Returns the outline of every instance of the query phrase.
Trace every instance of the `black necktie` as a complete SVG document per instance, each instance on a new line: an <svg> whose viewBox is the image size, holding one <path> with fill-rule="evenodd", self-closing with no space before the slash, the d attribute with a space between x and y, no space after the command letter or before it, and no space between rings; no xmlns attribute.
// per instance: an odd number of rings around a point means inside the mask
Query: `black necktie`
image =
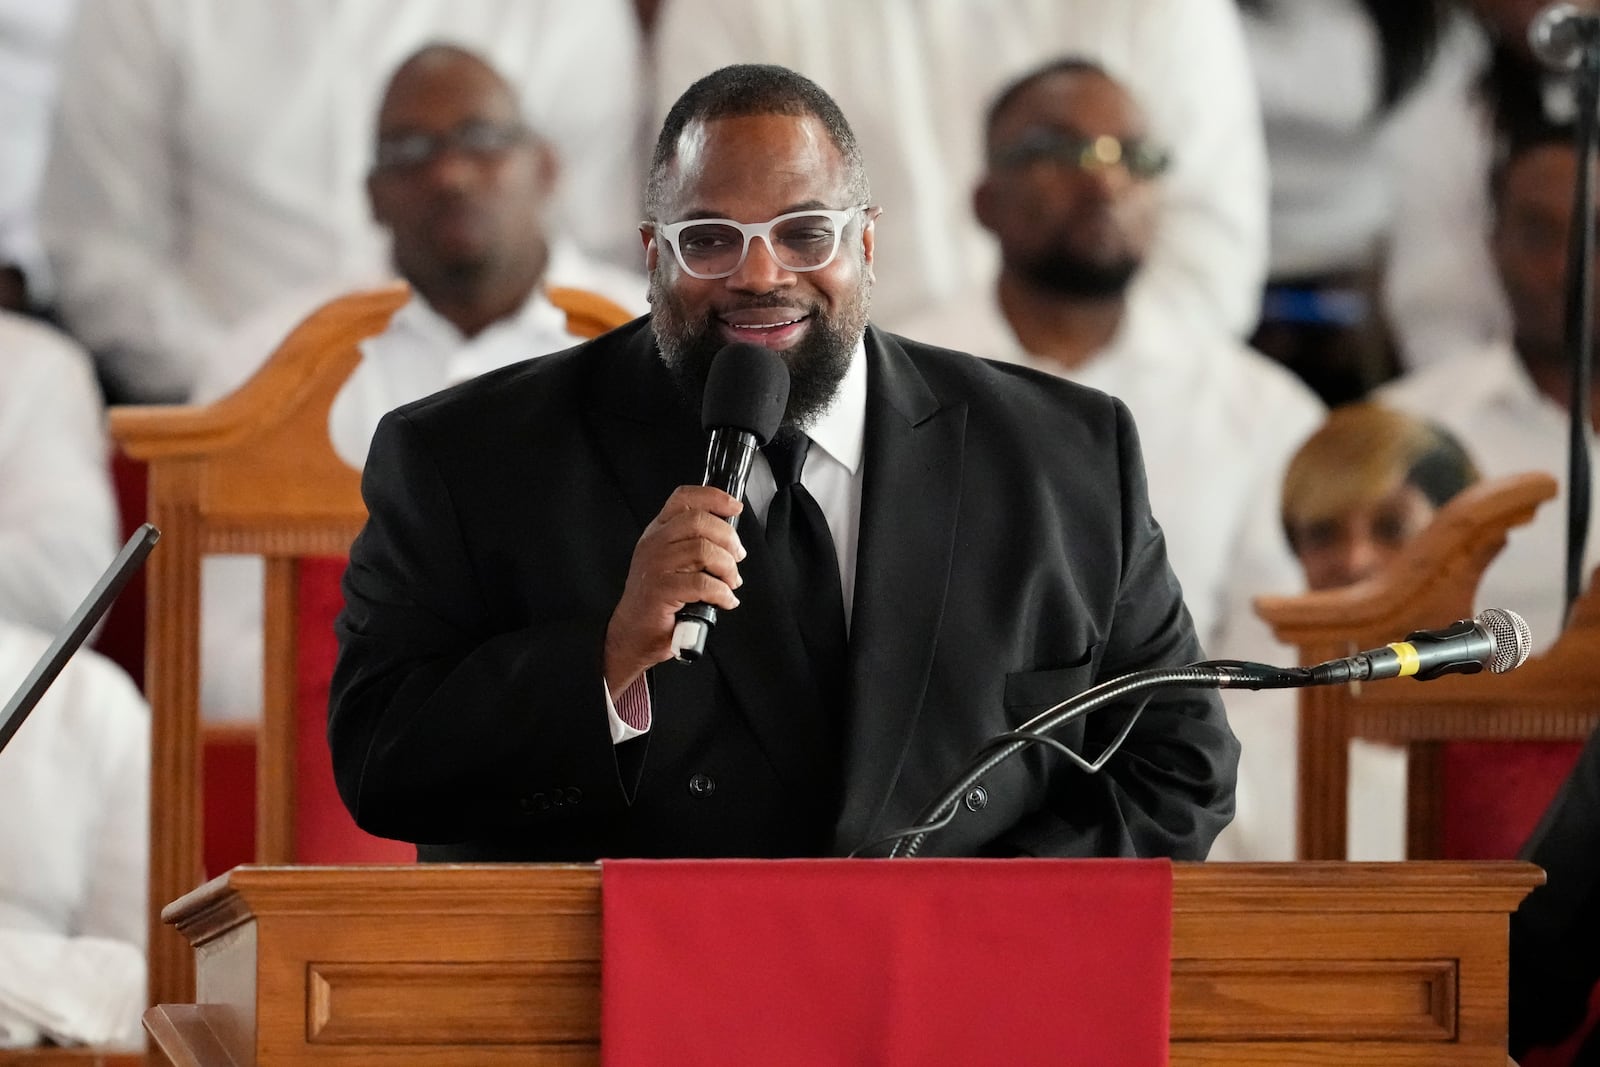
<svg viewBox="0 0 1600 1067"><path fill-rule="evenodd" d="M799 624L815 677L830 715L841 714L846 672L846 634L840 573L831 535L820 506L799 481L811 439L803 433L784 430L763 448L777 485L765 522L766 541L785 593Z"/></svg>

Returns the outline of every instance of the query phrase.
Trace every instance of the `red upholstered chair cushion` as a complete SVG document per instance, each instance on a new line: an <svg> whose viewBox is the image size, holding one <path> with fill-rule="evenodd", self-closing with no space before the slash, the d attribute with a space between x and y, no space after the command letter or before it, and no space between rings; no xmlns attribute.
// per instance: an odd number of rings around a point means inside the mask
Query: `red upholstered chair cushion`
<svg viewBox="0 0 1600 1067"><path fill-rule="evenodd" d="M257 731L254 724L216 724L202 726L203 863L206 878L216 877L236 866L254 862L257 765Z"/></svg>
<svg viewBox="0 0 1600 1067"><path fill-rule="evenodd" d="M1580 742L1456 741L1442 745L1442 796L1441 858L1463 860L1514 859L1574 765L1582 746Z"/></svg>
<svg viewBox="0 0 1600 1067"><path fill-rule="evenodd" d="M326 737L328 700L337 644L332 624L343 605L340 582L346 563L346 558L308 558L301 561L297 608L297 803L295 813L295 861L308 864L405 863L416 862L415 845L371 836L358 828L337 794Z"/></svg>
<svg viewBox="0 0 1600 1067"><path fill-rule="evenodd" d="M94 648L119 665L142 691L144 682L146 609L146 571L141 567L113 603L95 638ZM122 541L126 540L146 519L148 512L147 498L148 469L146 464L117 451L111 457L111 469L118 508Z"/></svg>

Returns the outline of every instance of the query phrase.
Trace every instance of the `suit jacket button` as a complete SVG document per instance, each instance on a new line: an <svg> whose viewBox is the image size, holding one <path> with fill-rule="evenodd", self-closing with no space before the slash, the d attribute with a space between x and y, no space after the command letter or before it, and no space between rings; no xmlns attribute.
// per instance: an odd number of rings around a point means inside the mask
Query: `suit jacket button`
<svg viewBox="0 0 1600 1067"><path fill-rule="evenodd" d="M988 804L988 795L986 789L981 786L974 786L965 794L964 803L969 811L976 812L983 810Z"/></svg>
<svg viewBox="0 0 1600 1067"><path fill-rule="evenodd" d="M688 789L691 795L697 798L704 798L709 797L716 791L716 782L712 776L701 773L696 773L688 780Z"/></svg>

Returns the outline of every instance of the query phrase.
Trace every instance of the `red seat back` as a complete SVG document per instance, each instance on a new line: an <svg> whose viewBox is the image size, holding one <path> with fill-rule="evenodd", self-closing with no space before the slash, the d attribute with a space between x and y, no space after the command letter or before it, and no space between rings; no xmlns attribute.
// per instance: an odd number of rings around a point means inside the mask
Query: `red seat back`
<svg viewBox="0 0 1600 1067"><path fill-rule="evenodd" d="M297 762L295 826L295 861L310 864L407 863L416 861L416 848L412 844L375 837L359 829L343 804L335 787L326 735L330 682L338 647L332 625L343 604L340 582L347 561L341 556L302 559L297 601L297 645L296 734Z"/></svg>

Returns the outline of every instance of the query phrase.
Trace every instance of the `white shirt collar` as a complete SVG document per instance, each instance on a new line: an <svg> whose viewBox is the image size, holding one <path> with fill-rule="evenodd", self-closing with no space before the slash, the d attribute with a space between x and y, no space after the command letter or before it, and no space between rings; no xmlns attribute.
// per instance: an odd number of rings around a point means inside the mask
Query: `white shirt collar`
<svg viewBox="0 0 1600 1067"><path fill-rule="evenodd" d="M542 285L535 288L515 314L492 323L475 338L467 340L456 327L429 304L420 294L415 294L395 315L390 328L398 331L412 333L434 343L437 349L446 350L462 348L496 332L526 333L531 329L565 331L565 313L551 303Z"/></svg>
<svg viewBox="0 0 1600 1067"><path fill-rule="evenodd" d="M806 430L812 441L855 476L859 470L864 449L864 431L867 390L867 372L864 336L852 350L849 366L832 403Z"/></svg>

